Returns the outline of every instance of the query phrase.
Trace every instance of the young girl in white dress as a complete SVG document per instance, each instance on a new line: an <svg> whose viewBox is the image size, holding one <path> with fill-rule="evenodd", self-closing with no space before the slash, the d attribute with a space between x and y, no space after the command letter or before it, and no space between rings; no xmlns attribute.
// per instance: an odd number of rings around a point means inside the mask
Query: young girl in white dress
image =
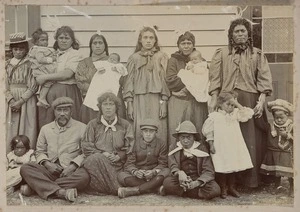
<svg viewBox="0 0 300 212"><path fill-rule="evenodd" d="M228 92L219 94L217 101L217 110L209 114L209 118L204 123L202 131L210 147L210 151L216 173L221 189L221 198L227 198L227 193L235 197L239 197L240 196L235 187L235 178L237 172L252 168L253 166L250 155L244 140L240 129L239 122L246 122L253 116L254 112L251 108L244 107L238 103L234 93Z"/></svg>

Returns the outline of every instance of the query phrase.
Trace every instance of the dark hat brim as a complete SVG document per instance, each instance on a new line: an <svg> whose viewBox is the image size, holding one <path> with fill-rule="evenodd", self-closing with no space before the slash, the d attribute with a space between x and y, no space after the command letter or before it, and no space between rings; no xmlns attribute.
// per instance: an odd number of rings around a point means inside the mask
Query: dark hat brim
<svg viewBox="0 0 300 212"><path fill-rule="evenodd" d="M197 132L188 132L180 131L182 132L177 132L171 135L174 136L172 137L178 138L178 134L185 134L183 133L189 134L193 134L195 136L195 140L198 141L202 140L201 139L201 137L199 133Z"/></svg>

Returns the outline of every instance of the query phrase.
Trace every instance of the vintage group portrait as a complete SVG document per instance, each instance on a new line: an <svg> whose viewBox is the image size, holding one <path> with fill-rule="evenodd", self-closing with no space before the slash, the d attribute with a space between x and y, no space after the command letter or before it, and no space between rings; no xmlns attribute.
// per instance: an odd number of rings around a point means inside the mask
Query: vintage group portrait
<svg viewBox="0 0 300 212"><path fill-rule="evenodd" d="M250 210L260 209L294 211L297 204L297 141L297 92L297 30L296 25L297 3L289 1L255 1L251 4L244 1L237 4L231 1L165 1L82 2L51 2L40 1L6 2L1 5L2 24L1 30L1 101L2 141L0 211L67 210L97 210L102 209L110 211L139 210L159 211L241 209Z"/></svg>

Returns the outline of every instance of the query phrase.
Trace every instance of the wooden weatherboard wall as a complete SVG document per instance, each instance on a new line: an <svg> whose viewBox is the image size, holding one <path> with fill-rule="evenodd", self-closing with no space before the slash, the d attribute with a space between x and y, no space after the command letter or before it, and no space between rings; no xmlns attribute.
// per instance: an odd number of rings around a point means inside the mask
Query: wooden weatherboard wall
<svg viewBox="0 0 300 212"><path fill-rule="evenodd" d="M161 49L169 55L177 50L176 41L181 32L188 30L194 33L196 40L196 48L202 52L204 58L210 61L215 50L219 47L227 45L227 32L230 21L235 18L236 11L236 7L218 6L71 6L41 6L41 27L49 33L49 44L51 47L54 41L53 36L53 32L58 25L68 25L73 29L80 44L80 50L83 56L87 57L89 53L89 48L88 46L90 37L99 30L106 37L109 47L109 53L115 52L121 55L121 62L126 62L129 56L133 53L137 40L139 30L144 26L151 26L156 25L158 29L159 42Z"/></svg>

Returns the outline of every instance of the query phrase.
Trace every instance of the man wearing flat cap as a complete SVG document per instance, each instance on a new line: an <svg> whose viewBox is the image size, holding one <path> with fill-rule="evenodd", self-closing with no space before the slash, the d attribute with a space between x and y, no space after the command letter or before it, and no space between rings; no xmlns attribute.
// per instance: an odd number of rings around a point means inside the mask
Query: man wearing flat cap
<svg viewBox="0 0 300 212"><path fill-rule="evenodd" d="M169 173L167 162L167 141L163 141L156 137L156 134L158 130L158 124L159 122L153 119L146 119L141 121L140 127L142 136L135 142L132 153L128 157L126 162L124 166L124 172L119 172L118 179L119 183L123 186L118 189L118 197L123 198L129 196L144 194L149 193L157 193L158 189L162 184L164 179Z"/></svg>
<svg viewBox="0 0 300 212"><path fill-rule="evenodd" d="M179 141L171 145L169 154L168 163L170 170L170 176L164 180L163 185L160 189L160 194L167 195L165 194L201 199L211 199L220 195L220 188L214 179L215 172L211 158L205 145L199 142L200 138L200 134L198 133L194 124L190 121L183 121L178 127L173 135Z"/></svg>
<svg viewBox="0 0 300 212"><path fill-rule="evenodd" d="M77 190L83 190L89 183L90 178L86 170L80 167L83 160L83 155L81 151L81 140L84 134L87 125L71 118L72 112L72 108L74 103L72 99L68 97L60 97L53 101L52 106L56 120L42 127L37 141L36 152L37 164L32 163L23 165L20 172L23 178L27 184L21 186L21 193L25 195L30 195L34 190L42 199L47 199L51 196L55 196L72 202L76 200L77 194Z"/></svg>

